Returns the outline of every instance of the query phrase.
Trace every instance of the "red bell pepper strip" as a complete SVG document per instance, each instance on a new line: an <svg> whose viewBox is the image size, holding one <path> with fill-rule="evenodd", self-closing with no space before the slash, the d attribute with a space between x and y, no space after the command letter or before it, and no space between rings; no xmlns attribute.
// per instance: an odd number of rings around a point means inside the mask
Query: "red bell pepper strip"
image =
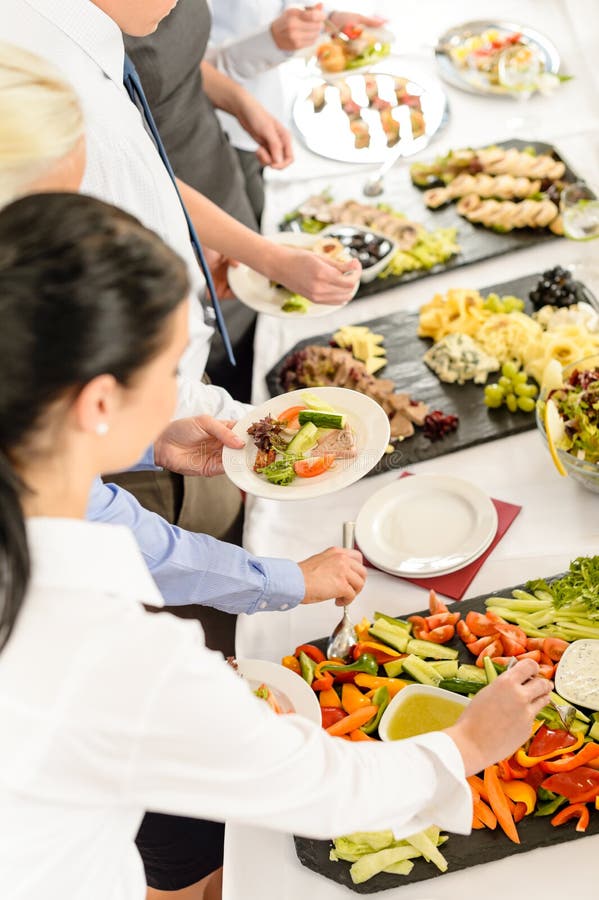
<svg viewBox="0 0 599 900"><path fill-rule="evenodd" d="M540 764L525 770L527 775L523 778L536 792L538 789L546 779L547 775L543 770Z"/></svg>
<svg viewBox="0 0 599 900"><path fill-rule="evenodd" d="M530 768L545 760L560 756L566 753L571 753L579 749L582 745L584 740L584 735L579 732L576 736L568 735L571 741L567 745L542 754L533 755L533 749L535 745L536 735L529 748L528 753L522 748L517 751L516 756L516 762L526 768Z"/></svg>
<svg viewBox="0 0 599 900"><path fill-rule="evenodd" d="M577 832L585 832L589 823L590 816L588 807L582 803L576 803L562 809L551 819L551 825L556 826L563 824L573 818L578 818L576 829Z"/></svg>
<svg viewBox="0 0 599 900"><path fill-rule="evenodd" d="M595 743L586 743L578 753L570 755L565 755L558 759L544 762L543 767L546 772L554 773L555 772L567 772L575 769L582 765L586 765L593 760L599 758L599 744Z"/></svg>
<svg viewBox="0 0 599 900"><path fill-rule="evenodd" d="M328 672L323 674L321 677L313 680L311 686L313 690L317 692L322 691L328 691L333 688L334 679L332 675Z"/></svg>
<svg viewBox="0 0 599 900"><path fill-rule="evenodd" d="M315 662L318 663L322 662L326 660L325 653L313 644L305 644L297 647L294 654L297 657L299 657L300 652L304 652L307 656Z"/></svg>
<svg viewBox="0 0 599 900"><path fill-rule="evenodd" d="M532 740L528 750L529 756L542 756L555 750L566 749L570 752L574 752L575 748L573 746L577 741L576 737L564 729L553 729L543 724L537 731Z"/></svg>
<svg viewBox="0 0 599 900"><path fill-rule="evenodd" d="M599 794L599 771L586 766L580 766L572 771L553 774L542 782L542 787L548 790L565 797L572 803L585 803L595 799Z"/></svg>
<svg viewBox="0 0 599 900"><path fill-rule="evenodd" d="M334 724L347 717L347 713L339 707L322 707L321 709L322 727L328 730Z"/></svg>

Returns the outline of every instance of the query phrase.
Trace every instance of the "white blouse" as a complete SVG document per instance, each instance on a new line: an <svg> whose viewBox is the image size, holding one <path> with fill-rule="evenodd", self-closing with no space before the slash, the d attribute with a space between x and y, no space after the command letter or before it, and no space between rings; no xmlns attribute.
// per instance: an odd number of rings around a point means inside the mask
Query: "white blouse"
<svg viewBox="0 0 599 900"><path fill-rule="evenodd" d="M145 612L141 603L158 603L157 589L127 528L74 520L41 518L29 520L28 533L32 559L32 582L12 636L0 655L0 896L10 900L144 900L145 880L134 839L145 810L233 821L324 838L348 832L391 827L403 837L433 823L466 834L471 824L471 797L457 748L447 735L434 734L394 744L356 745L328 736L321 728L293 714L278 718L216 654L206 649L199 624Z"/></svg>

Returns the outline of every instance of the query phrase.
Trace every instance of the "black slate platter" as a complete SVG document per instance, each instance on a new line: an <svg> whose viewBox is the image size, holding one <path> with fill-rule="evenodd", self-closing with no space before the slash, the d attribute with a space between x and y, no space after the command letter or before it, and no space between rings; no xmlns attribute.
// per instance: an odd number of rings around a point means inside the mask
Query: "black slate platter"
<svg viewBox="0 0 599 900"><path fill-rule="evenodd" d="M518 229L503 235L478 225L473 225L458 214L453 203L438 210L429 210L425 205L421 190L413 185L409 176L409 167L405 167L397 178L386 202L409 218L420 223L428 230L457 227L461 252L446 263L427 270L422 269L382 279L377 277L371 282L361 285L356 295L358 299L380 293L396 286L432 275L556 239L555 235L547 229ZM497 144L502 147L523 149L531 146L540 154L550 154L566 163L566 181L581 181L580 177L575 173L552 145L544 142L511 139ZM294 229L293 221L287 221L280 224L282 230ZM361 181L354 198L360 201L365 200L361 193Z"/></svg>
<svg viewBox="0 0 599 900"><path fill-rule="evenodd" d="M427 403L432 409L459 416L459 429L441 440L431 443L418 428L412 437L395 446L394 452L384 456L369 474L374 474L399 468L487 442L529 430L535 427L534 413L518 412L512 415L506 407L490 410L484 404L483 386L470 382L462 385L442 383L421 359L433 341L417 338L418 312L398 312L388 316L362 323L373 331L384 335L384 344L389 362L378 374L381 378L390 378L395 382L398 391L406 391L415 399ZM282 380L282 373L285 362L291 354L311 344L327 345L333 335L329 333L315 336L297 343L267 374L266 379L271 397L285 392ZM528 294L536 284L540 276L536 274L481 289L483 297L492 291L502 295L514 295L526 300L526 311L531 311Z"/></svg>
<svg viewBox="0 0 599 900"><path fill-rule="evenodd" d="M474 831L468 836L450 834L449 839L440 849L448 863L447 874L483 863L490 862L518 853L524 853L540 847L546 847L592 835L599 834L599 814L591 812L590 824L585 834L577 833L572 822L560 827L551 826L550 817L527 816L517 825L522 844L513 844L498 827L494 832L488 829ZM329 853L332 846L331 841L323 841L294 836L297 856L303 865L323 876L343 885L358 894L368 894L442 876L441 872L435 866L416 859L412 872L407 877L381 873L364 883L359 885L353 884L349 871L351 863L329 861ZM469 610L484 612L486 598L496 596L510 596L514 586L454 604L453 607L465 616ZM449 645L459 650L459 663L472 663L472 657L457 636ZM324 651L326 645L326 639L312 641ZM424 609L417 614L427 615L429 611Z"/></svg>

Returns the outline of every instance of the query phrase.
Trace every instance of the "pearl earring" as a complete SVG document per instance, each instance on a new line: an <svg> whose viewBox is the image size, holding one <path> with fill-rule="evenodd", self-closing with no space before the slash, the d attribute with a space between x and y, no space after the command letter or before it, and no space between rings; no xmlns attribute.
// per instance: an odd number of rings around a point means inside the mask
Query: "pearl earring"
<svg viewBox="0 0 599 900"><path fill-rule="evenodd" d="M98 436L105 436L109 430L109 425L105 422L100 422L96 427L96 432Z"/></svg>

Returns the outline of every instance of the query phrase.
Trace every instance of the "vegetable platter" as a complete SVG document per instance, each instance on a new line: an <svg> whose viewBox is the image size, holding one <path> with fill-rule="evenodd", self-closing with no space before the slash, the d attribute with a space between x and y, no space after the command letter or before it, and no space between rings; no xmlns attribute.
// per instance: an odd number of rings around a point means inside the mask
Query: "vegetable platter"
<svg viewBox="0 0 599 900"><path fill-rule="evenodd" d="M496 591L446 608L432 591L428 609L399 620L380 612L356 625L359 642L353 663L342 666L320 658L327 644L325 639L298 648L281 662L313 685L321 706L323 725L335 737L365 741L377 738L378 723L391 699L409 683L432 684L465 696L476 692L503 670L511 656L531 655L539 662L543 676L551 677L570 640L599 636L599 587L588 588L589 577L599 569L599 557L575 559L566 574ZM390 831L348 835L334 842L295 837L296 853L304 866L359 893L373 893L547 846L599 833L599 715L579 707L568 734L554 711L546 706L540 713L529 740L508 759L469 779L473 800L473 829L470 835L443 835L433 828L419 834L415 842L393 842ZM428 863L418 851L427 846Z"/></svg>
<svg viewBox="0 0 599 900"><path fill-rule="evenodd" d="M374 333L375 338L382 336L382 346L387 356L386 366L376 371L377 378L392 380L397 392L408 392L415 402L426 405L433 412L440 410L446 416L456 416L458 420L457 428L436 441L427 437L425 429L417 428L413 435L393 445L392 451L384 454L371 474L402 468L418 462L535 428L534 414L519 411L512 413L505 407L489 410L484 401L484 392L481 386L471 381L461 385L442 382L423 360L424 353L430 348L430 341L418 337L419 313L401 311L388 316L362 323ZM318 335L300 342L267 374L267 383L271 396L278 396L296 387L285 373L294 367L306 347L317 346L328 349L333 336L329 333ZM525 299L539 281L539 275L530 275L511 281L481 289L480 294L512 295ZM532 308L526 300L526 309Z"/></svg>
<svg viewBox="0 0 599 900"><path fill-rule="evenodd" d="M556 235L546 228L519 228L503 233L473 223L458 213L456 202L450 202L436 209L427 209L423 189L414 185L410 176L409 167L398 165L393 171L393 182L389 177L385 200L385 209L390 208L393 214L402 214L410 225L416 223L422 229L420 243L403 252L401 244L394 260L372 281L360 285L357 298L370 296L405 283L447 270L456 268L556 239ZM523 150L530 147L539 155L549 154L566 164L564 179L569 182L581 180L553 146L545 142L512 139L496 144L498 148ZM279 226L283 230L308 231L315 233L330 224L330 220L322 221L315 216L300 214L301 206L289 212ZM353 200L361 203L366 200L357 190ZM376 216L377 206L373 201L371 214ZM333 197L331 202L340 203L344 198ZM378 231L382 229L373 223L370 227ZM452 245L458 250L450 252Z"/></svg>

